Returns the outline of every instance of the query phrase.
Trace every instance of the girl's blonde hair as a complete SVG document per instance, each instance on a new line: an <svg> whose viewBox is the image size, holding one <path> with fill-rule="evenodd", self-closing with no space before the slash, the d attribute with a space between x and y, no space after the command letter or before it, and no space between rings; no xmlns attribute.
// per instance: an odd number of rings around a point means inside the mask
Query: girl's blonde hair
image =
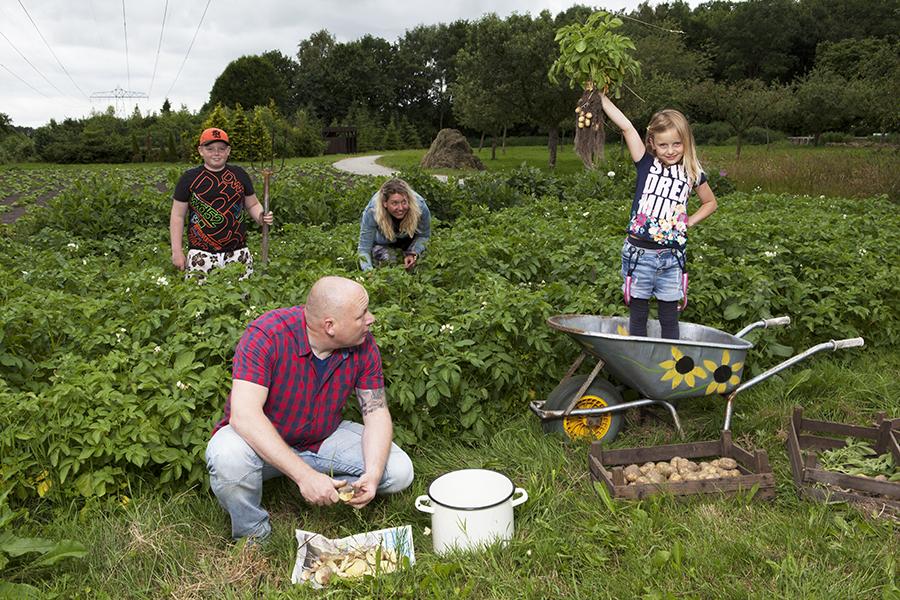
<svg viewBox="0 0 900 600"><path fill-rule="evenodd" d="M395 178L387 181L379 188L378 198L375 204L375 219L378 227L386 238L392 243L395 239L394 227L390 214L384 205L393 194L401 194L406 198L409 204L409 210L399 225L399 231L406 234L411 238L415 236L421 215L421 210L411 187L403 179Z"/></svg>
<svg viewBox="0 0 900 600"><path fill-rule="evenodd" d="M681 139L684 152L682 161L691 185L695 185L699 179L702 169L697 157L695 141L689 124L686 118L680 111L672 109L664 109L654 114L647 128L645 142L647 152L653 153L652 142L653 136L672 129L676 131Z"/></svg>

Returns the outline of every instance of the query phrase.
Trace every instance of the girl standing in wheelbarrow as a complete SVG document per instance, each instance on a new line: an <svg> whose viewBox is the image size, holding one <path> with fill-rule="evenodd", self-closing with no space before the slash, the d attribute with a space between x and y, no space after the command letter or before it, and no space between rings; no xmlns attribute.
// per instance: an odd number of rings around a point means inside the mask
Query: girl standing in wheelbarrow
<svg viewBox="0 0 900 600"><path fill-rule="evenodd" d="M686 247L689 229L713 213L717 207L717 202L698 161L694 140L689 124L683 114L676 110L668 109L657 112L650 121L643 140L628 118L604 95L602 99L603 110L622 131L628 148L637 168L637 181L626 238L622 250L623 291L629 310L629 336L646 336L650 297L657 298L661 337L675 339L679 338L679 312L687 305L687 288ZM700 209L688 217L687 204L692 189L701 201Z"/></svg>

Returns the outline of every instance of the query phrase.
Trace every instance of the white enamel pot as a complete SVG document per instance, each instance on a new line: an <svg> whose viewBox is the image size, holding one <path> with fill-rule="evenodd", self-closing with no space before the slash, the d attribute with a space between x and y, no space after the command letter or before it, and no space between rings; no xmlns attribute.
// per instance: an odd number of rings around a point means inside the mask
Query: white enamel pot
<svg viewBox="0 0 900 600"><path fill-rule="evenodd" d="M419 511L431 514L432 523L431 528L435 553L442 554L455 550L467 550L476 549L496 542L509 540L514 532L514 522L513 507L524 503L529 497L524 489L515 487L509 477L493 471L482 469L466 469L447 473L437 478L430 484L427 494L416 498L415 506Z"/></svg>

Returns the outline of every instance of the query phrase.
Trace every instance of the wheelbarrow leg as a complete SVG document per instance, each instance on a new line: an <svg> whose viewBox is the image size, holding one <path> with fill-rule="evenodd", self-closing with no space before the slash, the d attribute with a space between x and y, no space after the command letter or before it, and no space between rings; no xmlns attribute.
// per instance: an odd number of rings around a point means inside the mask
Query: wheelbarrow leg
<svg viewBox="0 0 900 600"><path fill-rule="evenodd" d="M671 403L664 401L655 401L659 404L665 407L669 412L673 420L676 429L678 433L679 437L683 438L684 436L683 432L677 412L675 408Z"/></svg>
<svg viewBox="0 0 900 600"><path fill-rule="evenodd" d="M583 384L574 396L575 401L569 404L564 413L564 417L567 417L574 408L577 402L589 388L605 363L603 360L599 359L591 373ZM573 367L577 368L581 361L577 360ZM584 355L583 351L579 359L583 360Z"/></svg>
<svg viewBox="0 0 900 600"><path fill-rule="evenodd" d="M571 366L565 375L563 379L567 379L574 375L574 374L580 366L586 357L586 352L582 351Z"/></svg>

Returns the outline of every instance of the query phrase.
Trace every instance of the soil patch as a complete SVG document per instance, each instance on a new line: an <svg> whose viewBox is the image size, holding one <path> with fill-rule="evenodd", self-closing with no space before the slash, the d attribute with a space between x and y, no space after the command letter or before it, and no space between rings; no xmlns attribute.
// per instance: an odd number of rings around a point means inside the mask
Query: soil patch
<svg viewBox="0 0 900 600"><path fill-rule="evenodd" d="M18 220L28 210L29 206L20 206L6 212L0 213L0 223L5 224L11 224ZM34 205L42 207L47 205L51 200L62 192L64 188L60 187L47 192L35 199ZM17 194L3 199L3 204L7 205L13 203L21 194Z"/></svg>

